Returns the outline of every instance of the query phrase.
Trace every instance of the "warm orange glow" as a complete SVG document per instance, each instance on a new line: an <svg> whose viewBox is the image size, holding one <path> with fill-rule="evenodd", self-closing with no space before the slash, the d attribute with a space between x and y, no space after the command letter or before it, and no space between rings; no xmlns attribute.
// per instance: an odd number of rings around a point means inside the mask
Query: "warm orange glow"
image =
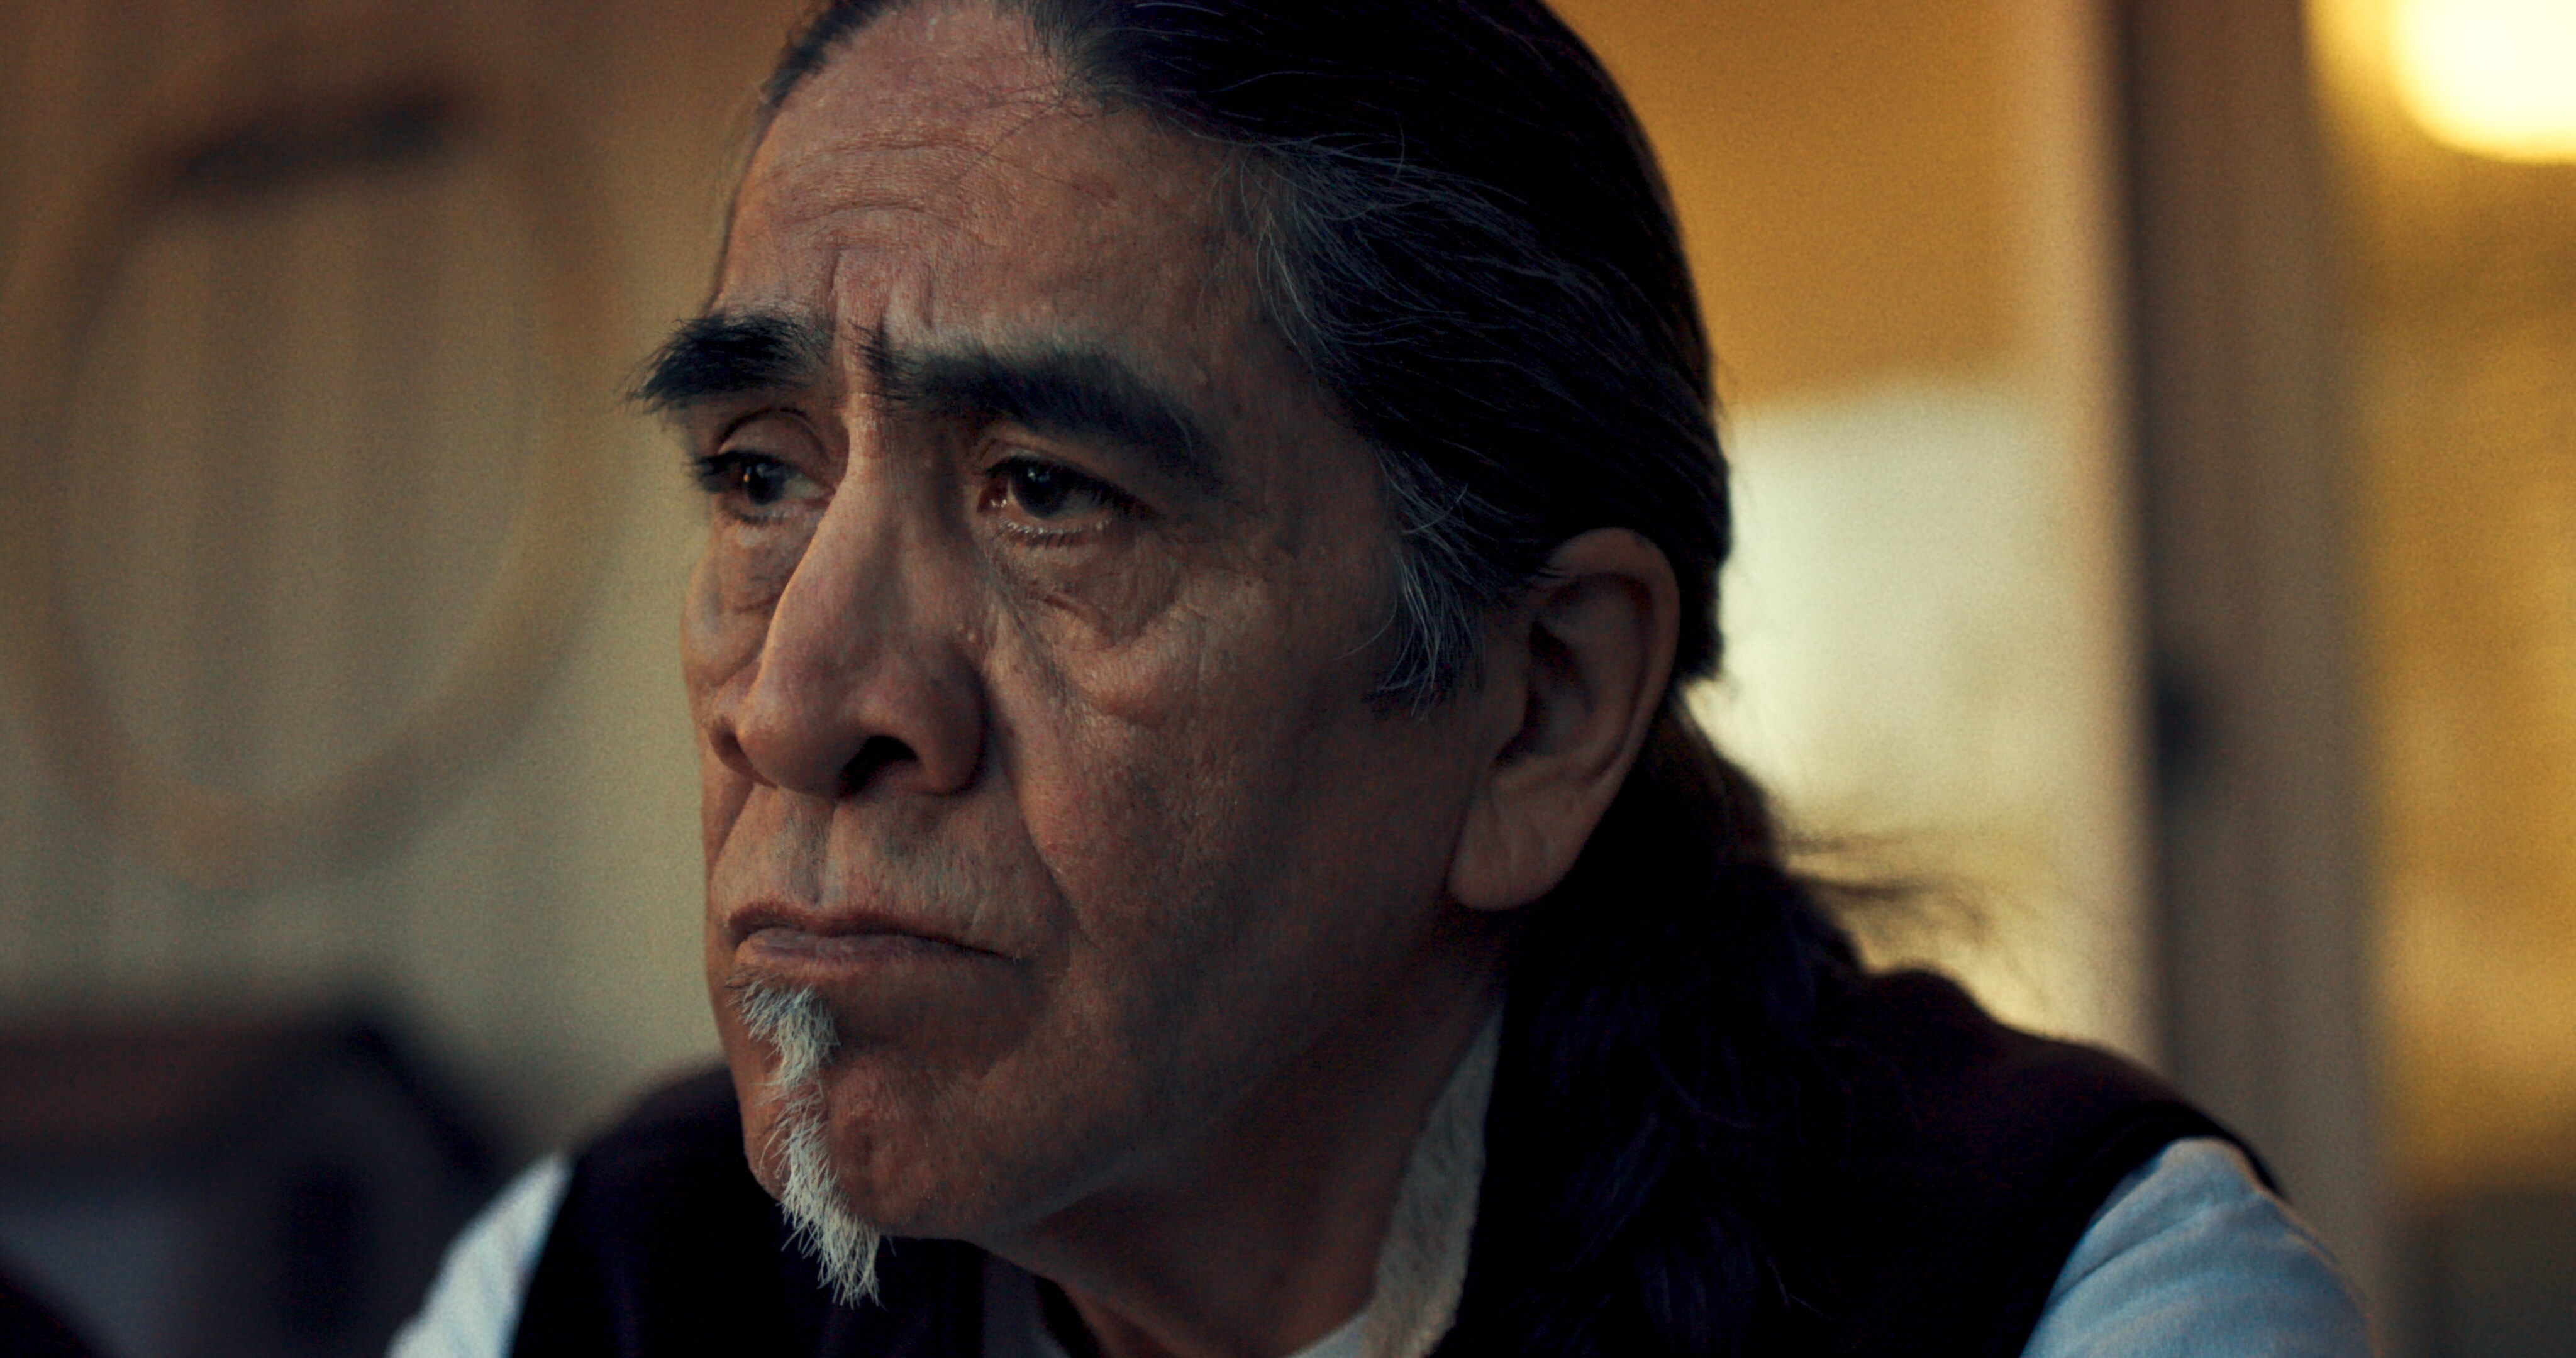
<svg viewBox="0 0 2576 1358"><path fill-rule="evenodd" d="M2395 13L2393 63L2401 96L2410 114L2439 141L2473 153L2510 160L2576 160L2576 0L2401 0Z"/></svg>

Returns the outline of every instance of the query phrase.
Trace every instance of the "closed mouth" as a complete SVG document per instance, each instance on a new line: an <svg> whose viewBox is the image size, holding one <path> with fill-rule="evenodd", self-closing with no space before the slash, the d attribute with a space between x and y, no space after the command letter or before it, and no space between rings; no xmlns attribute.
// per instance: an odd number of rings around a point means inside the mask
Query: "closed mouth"
<svg viewBox="0 0 2576 1358"><path fill-rule="evenodd" d="M835 961L862 962L913 953L944 952L991 957L1001 956L932 927L874 912L828 913L777 903L758 903L733 912L726 924L735 947L787 958L802 958L827 965Z"/></svg>

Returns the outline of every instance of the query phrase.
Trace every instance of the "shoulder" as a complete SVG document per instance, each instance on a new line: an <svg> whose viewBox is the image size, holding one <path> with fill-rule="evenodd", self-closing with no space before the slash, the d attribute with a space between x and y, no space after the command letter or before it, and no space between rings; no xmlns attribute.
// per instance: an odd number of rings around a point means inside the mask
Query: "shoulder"
<svg viewBox="0 0 2576 1358"><path fill-rule="evenodd" d="M2021 1031L1993 1019L1953 982L1928 972L1907 971L1871 978L1855 991L1828 1039L1854 1114L1848 1167L1879 1178L1873 1186L1930 1210L1968 1216L2055 1203L2068 1246L2115 1183L2167 1145L2187 1135L2237 1140L2150 1072L2105 1049Z"/></svg>
<svg viewBox="0 0 2576 1358"><path fill-rule="evenodd" d="M2321 1244L2255 1176L2251 1166L2233 1145L2212 1139L2194 1138L2174 1142L2117 1185L2060 1271L2026 1354L2028 1358L2091 1358L2095 1355L2263 1354L2291 1358L2344 1358L2371 1352L2369 1329L2352 1291Z"/></svg>
<svg viewBox="0 0 2576 1358"><path fill-rule="evenodd" d="M1953 983L1925 972L1904 972L1868 979L1853 992L1831 1039L1848 1104L1849 1138L1819 1157L1811 1186L1827 1224L1818 1239L1819 1277L1851 1351L1877 1351L1912 1333L1948 1335L1946 1352L2000 1356L2021 1353L2079 1239L2114 1188L2168 1145L2187 1137L2234 1138L2145 1070L2104 1050L2023 1032L1993 1020Z"/></svg>
<svg viewBox="0 0 2576 1358"><path fill-rule="evenodd" d="M2208 1125L2155 1076L2113 1053L2085 1044L2048 1038L2007 1026L1988 1015L1955 983L1926 971L1902 971L1871 978L1856 988L1838 1035L1860 1095L1878 1102L1879 1132L1972 1160L1992 1149L2019 1160L2034 1139L2065 1140L2148 1113L2151 1122L2196 1128ZM2144 1132L2145 1142L2123 1171L2172 1138Z"/></svg>

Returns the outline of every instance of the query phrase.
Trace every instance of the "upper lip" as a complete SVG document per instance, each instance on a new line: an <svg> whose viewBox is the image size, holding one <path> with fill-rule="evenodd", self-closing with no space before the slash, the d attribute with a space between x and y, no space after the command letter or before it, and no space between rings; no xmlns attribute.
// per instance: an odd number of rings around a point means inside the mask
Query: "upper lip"
<svg viewBox="0 0 2576 1358"><path fill-rule="evenodd" d="M907 936L969 951L990 953L994 950L982 947L955 934L920 921L868 909L827 911L786 901L764 900L738 907L729 913L727 923L732 943L737 946L762 929L779 928L824 937L882 934Z"/></svg>

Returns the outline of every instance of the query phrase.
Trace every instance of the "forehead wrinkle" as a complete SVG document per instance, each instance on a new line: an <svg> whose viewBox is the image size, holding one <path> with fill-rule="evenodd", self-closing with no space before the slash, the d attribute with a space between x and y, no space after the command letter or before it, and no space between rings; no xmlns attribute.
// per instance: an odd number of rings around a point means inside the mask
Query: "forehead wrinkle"
<svg viewBox="0 0 2576 1358"><path fill-rule="evenodd" d="M764 235L828 234L839 238L826 247L831 257L822 268L833 311L847 315L853 295L884 287L879 311L915 312L925 324L935 320L941 278L964 258L967 244L981 249L1007 245L1000 215L977 203L969 183L980 169L1003 164L1032 179L1040 177L1033 162L1004 160L982 139L927 136L899 141L870 140L867 152L851 141L815 154L798 167L769 173L760 191L768 210L754 214ZM918 166L924 158L939 164L932 183L904 182L909 176L887 173L889 156ZM875 265L909 256L924 266L894 271L900 282L891 282ZM1013 122L1004 135L1013 138L1050 115L1043 108ZM872 328L880 323L861 314L856 325ZM1073 187L1074 179L1046 177L1044 181ZM1023 196L1006 192L994 196L1007 203ZM900 218L914 219L917 228L897 224Z"/></svg>
<svg viewBox="0 0 2576 1358"><path fill-rule="evenodd" d="M935 60L922 54L934 39L879 36L902 25L899 11L876 19L851 36L814 76L803 83L767 129L818 118L840 134L817 140L809 159L830 162L861 161L873 155L915 153L943 164L944 174L898 196L924 209L961 188L979 169L1003 164L1032 180L1106 202L1116 190L1050 167L1046 156L1007 160L1005 151L1031 129L1053 117L1100 126L1132 117L1175 150L1192 139L1146 115L1077 91L1061 58L1022 16L1000 14L1019 42L1000 59ZM1168 163L1167 155L1119 156L1126 170ZM862 196L841 183L826 196L844 204ZM880 68L872 79L860 78L871 61Z"/></svg>
<svg viewBox="0 0 2576 1358"><path fill-rule="evenodd" d="M944 212L917 202L859 207L860 214L878 218L896 214L925 221L926 231L876 225L845 235L830 246L828 310L838 318L843 369L881 389L900 367L889 358L909 354L988 354L996 358L1098 353L1174 396L1186 390L1224 398L1223 386L1211 387L1202 364L1188 361L1173 369L1167 359L1199 356L1195 345L1164 355L1136 345L1127 325L1113 317L1078 317L1050 304L1029 315L983 315L970 298L981 295L970 276L987 271L991 261L977 255L1011 250L1007 214ZM1198 230L1194 264L1180 281L1158 273L1154 286L1178 281L1181 290L1167 295L1193 298L1177 314L1204 317L1221 310L1233 317L1227 328L1260 323L1241 278L1240 251L1226 248L1223 232ZM969 274L965 315L944 316L943 295L961 268ZM1190 199L1193 209L1205 203L1203 187ZM1080 303L1085 295L1078 286L1069 299Z"/></svg>
<svg viewBox="0 0 2576 1358"><path fill-rule="evenodd" d="M1105 330L1126 341L1130 323L1180 327L1168 345L1112 344L1203 412L1223 445L1272 422L1280 392L1249 390L1209 367L1208 343L1239 347L1298 388L1293 404L1313 403L1312 375L1287 347L1260 301L1244 220L1227 209L1256 188L1242 179L1253 171L1217 146L1139 110L1066 91L1060 65L1023 38L1006 38L1014 49L1006 59L938 60L955 45L899 41L847 46L781 111L768 157L770 226L783 229L790 195L809 241L832 255L817 271L845 342L839 368L852 382L876 387L855 341L880 335L898 344L955 335L1006 348L1011 341L1097 340ZM1046 269L1081 264L1089 247L1126 244L1146 285L1106 293L1080 285L1061 295L992 289L1002 252L1027 247L1027 236L1055 243ZM1081 225L1078 239L1061 230L1028 231L1031 226Z"/></svg>
<svg viewBox="0 0 2576 1358"><path fill-rule="evenodd" d="M997 99L991 108L996 111L1014 104L1025 104L1022 115L1008 122L992 135L976 139L980 144L966 145L962 134L959 139L965 160L939 187L943 192L960 192L964 181L978 170L990 165L1004 164L1032 178L1046 178L1033 162L1003 160L1003 149L1034 127L1051 119L1087 120L1087 116L1072 109L1071 101L1059 91L1042 97ZM1070 179L1055 181L1070 187Z"/></svg>
<svg viewBox="0 0 2576 1358"><path fill-rule="evenodd" d="M1005 20L1022 42L995 56L989 44L958 54L934 36L904 34L907 5L871 21L843 40L834 52L765 123L756 153L769 152L783 127L806 133L815 153L834 160L880 152L932 151L953 148L977 155L1044 112L1066 106L1067 75L1023 20ZM1033 110L995 135L985 125L1015 109Z"/></svg>
<svg viewBox="0 0 2576 1358"><path fill-rule="evenodd" d="M816 154L833 163L809 170L776 194L780 227L810 226L838 216L906 215L939 224L941 235L986 247L1007 246L1011 223L1037 211L1071 223L1086 215L1076 206L1030 189L1054 189L1091 207L1106 207L1128 197L1170 206L1169 216L1185 221L1207 267L1200 271L1202 288L1212 281L1226 254L1223 244L1233 236L1219 205L1225 191L1217 164L1195 167L1175 189L1164 158L1121 154L1126 148L1108 146L1100 164L1055 166L1043 149L1024 156L1012 155L1012 147L1044 123L1063 118L1094 128L1110 125L1099 115L1035 108L991 138L931 138ZM928 182L906 183L887 173L887 157L928 159L937 169ZM1187 141L1149 123L1142 130L1181 149ZM986 174L1013 182L983 191L976 178ZM1100 173L1103 169L1127 172L1131 179Z"/></svg>
<svg viewBox="0 0 2576 1358"><path fill-rule="evenodd" d="M1187 153L1195 140L1146 114L1075 91L1069 67L1026 16L996 9L965 16L935 7L901 7L862 26L795 92L769 128L766 162L802 182L779 186L797 199L791 215L801 221L849 209L897 209L947 215L954 232L979 245L997 244L1020 192L979 195L968 184L981 170L1012 171L1028 185L1045 185L1099 204L1130 197L1171 207L1195 229L1205 266L1188 283L1205 300L1223 259L1209 206L1223 161ZM1054 119L1095 130L1073 156L1012 153L1035 129ZM1166 169L1185 157L1194 172L1177 184Z"/></svg>
<svg viewBox="0 0 2576 1358"><path fill-rule="evenodd" d="M1029 115L1001 131L951 182L953 186L984 165L1002 165L1030 180L1059 188L1096 202L1112 202L1116 195L1095 180L1077 174L1069 167L1058 169L1049 167L1043 152L1025 159L1005 159L1005 150L1041 123L1053 120L1066 122L1090 132L1092 141L1105 144L1122 127L1135 126L1154 139L1170 141L1175 150L1188 145L1182 138L1139 114L1097 109L1077 109L1069 99L1058 98L1051 106L1034 110ZM1133 172L1138 167L1132 159L1120 155L1118 167ZM1145 161L1158 169L1168 162L1156 156Z"/></svg>
<svg viewBox="0 0 2576 1358"><path fill-rule="evenodd" d="M1064 70L1053 45L1020 7L1009 0L987 0L982 4L896 0L859 24L842 32L794 88L789 102L820 82L836 68L853 61L875 64L908 79L910 85L927 88L944 81L1006 88L1010 82L1001 78L1009 70L1036 67L1052 73Z"/></svg>

